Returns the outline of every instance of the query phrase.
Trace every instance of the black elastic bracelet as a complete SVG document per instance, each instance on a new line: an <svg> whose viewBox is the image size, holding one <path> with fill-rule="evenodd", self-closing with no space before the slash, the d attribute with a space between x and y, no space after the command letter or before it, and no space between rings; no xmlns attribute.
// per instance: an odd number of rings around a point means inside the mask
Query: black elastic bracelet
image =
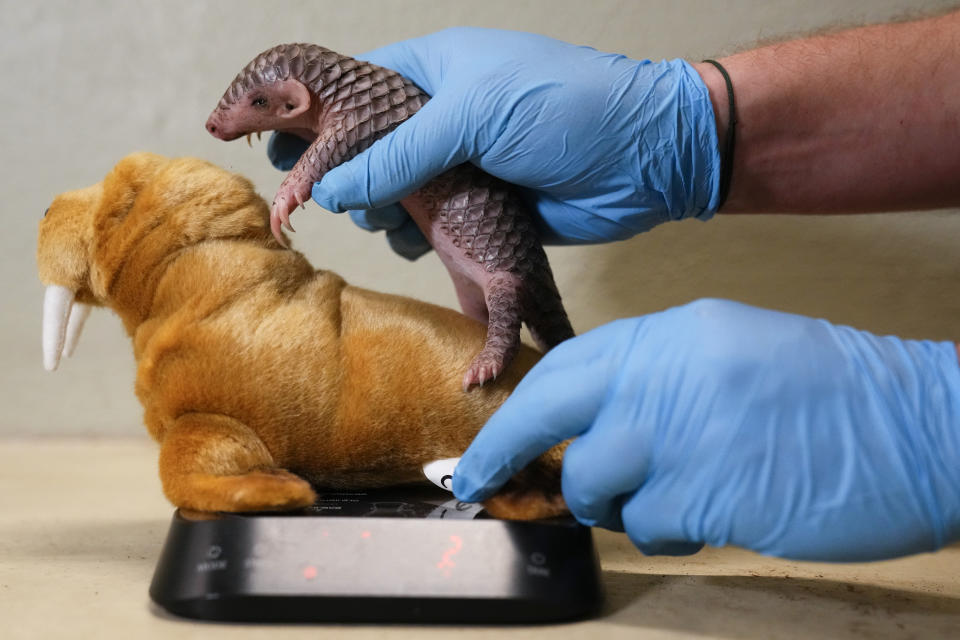
<svg viewBox="0 0 960 640"><path fill-rule="evenodd" d="M711 59L707 59L702 62L711 64L716 67L723 77L725 81L728 96L729 118L724 145L721 157L721 173L718 204L716 208L718 211L726 201L729 191L733 168L733 159L735 146L737 118L733 87L731 79L725 68L718 61Z"/></svg>

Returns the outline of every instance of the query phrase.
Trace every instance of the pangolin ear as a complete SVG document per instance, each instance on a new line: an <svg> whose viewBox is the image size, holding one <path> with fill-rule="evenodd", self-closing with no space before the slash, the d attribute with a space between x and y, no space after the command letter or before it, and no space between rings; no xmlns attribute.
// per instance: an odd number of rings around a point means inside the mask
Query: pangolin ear
<svg viewBox="0 0 960 640"><path fill-rule="evenodd" d="M310 108L312 98L309 89L302 83L294 79L287 79L277 84L278 96L275 102L276 115L282 118L294 118L299 116L306 112Z"/></svg>

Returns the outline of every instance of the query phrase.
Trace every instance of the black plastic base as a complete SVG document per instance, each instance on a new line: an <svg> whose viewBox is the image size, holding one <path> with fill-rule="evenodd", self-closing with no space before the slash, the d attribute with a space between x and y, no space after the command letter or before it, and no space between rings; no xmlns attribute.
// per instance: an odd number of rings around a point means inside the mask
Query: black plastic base
<svg viewBox="0 0 960 640"><path fill-rule="evenodd" d="M430 487L356 492L322 492L315 506L298 512L246 514L192 514L176 511L150 589L151 598L168 612L185 617L222 621L338 622L527 623L575 619L592 615L601 603L599 568L590 530L569 519L532 522L510 522L491 519L477 506L456 502L449 493Z"/></svg>

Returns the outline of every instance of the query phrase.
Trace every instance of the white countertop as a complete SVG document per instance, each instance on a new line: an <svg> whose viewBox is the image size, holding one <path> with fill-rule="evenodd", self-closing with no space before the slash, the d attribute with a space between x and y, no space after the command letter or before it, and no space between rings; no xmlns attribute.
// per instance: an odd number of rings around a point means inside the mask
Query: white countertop
<svg viewBox="0 0 960 640"><path fill-rule="evenodd" d="M960 546L896 561L867 564L834 565L778 561L737 549L708 549L688 558L647 558L634 549L625 536L601 530L594 532L602 563L606 603L600 616L589 621L541 626L269 625L199 623L170 617L152 606L146 593L173 509L161 494L156 469L156 446L145 439L58 439L0 439L0 636L7 638L222 638L269 638L491 637L713 638L960 638Z"/></svg>

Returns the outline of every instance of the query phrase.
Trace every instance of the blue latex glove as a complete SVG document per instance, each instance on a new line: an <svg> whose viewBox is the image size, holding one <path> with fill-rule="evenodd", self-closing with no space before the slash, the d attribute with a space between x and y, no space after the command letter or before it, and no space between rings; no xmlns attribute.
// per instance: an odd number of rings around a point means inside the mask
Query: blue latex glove
<svg viewBox="0 0 960 640"><path fill-rule="evenodd" d="M705 300L645 317L615 322L558 345L537 364L475 439L454 472L453 489L460 500L475 501L485 497L547 447L576 435L565 456L562 478L563 494L579 521L622 531L645 553L691 553L704 543L716 546L734 544L767 554L798 559L862 561L933 550L960 538L960 371L954 344L881 337L823 321L715 300Z"/></svg>
<svg viewBox="0 0 960 640"><path fill-rule="evenodd" d="M720 163L714 116L707 89L695 70L686 61L638 61L528 33L472 28L456 28L399 43L356 57L399 71L434 98L389 136L354 159L330 171L313 189L314 201L332 211L379 209L398 201L437 174L468 161L505 180L528 189L523 194L539 215L544 241L571 243L600 242L627 238L665 221L691 217L709 219L717 205Z"/></svg>

